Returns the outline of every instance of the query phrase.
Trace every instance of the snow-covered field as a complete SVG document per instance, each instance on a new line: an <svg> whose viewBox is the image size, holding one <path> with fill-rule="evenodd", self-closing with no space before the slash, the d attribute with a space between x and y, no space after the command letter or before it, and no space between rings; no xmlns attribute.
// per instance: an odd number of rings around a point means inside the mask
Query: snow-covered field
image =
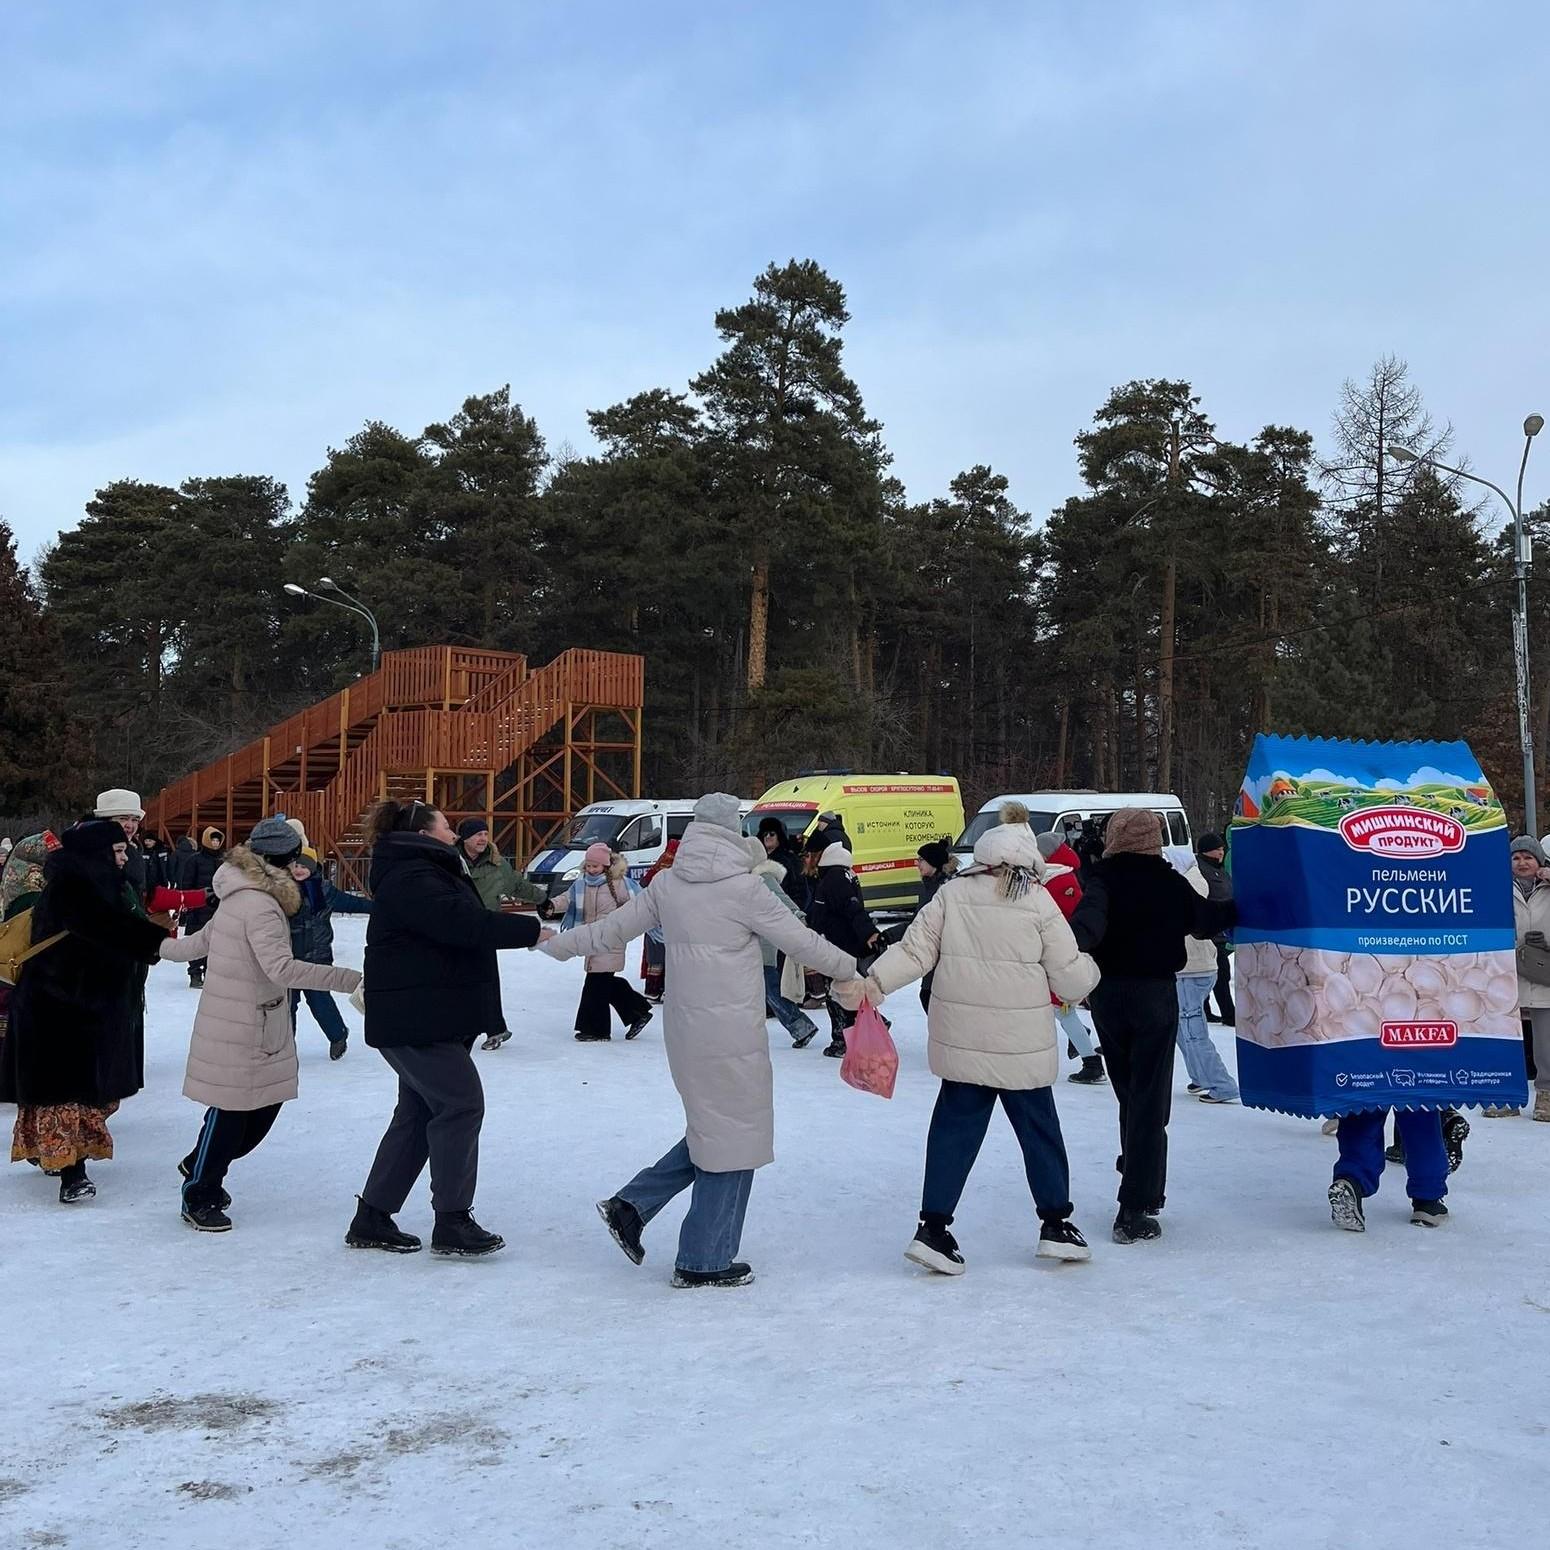
<svg viewBox="0 0 1550 1550"><path fill-rule="evenodd" d="M82 1209L58 1206L53 1183L20 1166L5 1173L0 1545L115 1550L143 1547L695 1547L976 1545L1521 1546L1544 1542L1542 1482L1550 1448L1543 1356L1550 1338L1550 1126L1476 1120L1444 1232L1408 1226L1402 1182L1389 1175L1362 1238L1332 1229L1324 1199L1334 1147L1311 1123L1187 1101L1180 1061L1164 1239L1126 1249L1111 1244L1116 1113L1110 1089L1057 1089L1090 1265L1034 1261L1037 1228L1010 1129L997 1117L955 1227L970 1266L962 1280L930 1279L900 1258L915 1223L924 1135L935 1084L924 1067L924 1021L912 991L890 1005L904 1064L892 1103L848 1090L817 1044L795 1053L774 1023L779 1161L757 1177L743 1249L760 1278L741 1292L670 1291L678 1208L658 1219L639 1270L612 1245L592 1206L682 1133L658 1031L602 1049L570 1038L580 968L521 953L503 958L512 1043L478 1059L489 1097L477 1215L511 1245L486 1263L348 1252L341 1238L393 1096L389 1070L356 1036L338 1065L304 1010L301 1091L261 1150L231 1171L233 1233L198 1236L178 1221L175 1163L192 1142L200 1112L178 1092L196 997L171 965L152 974L149 1087L114 1120L118 1159L93 1167L100 1197ZM339 920L341 961L359 962L362 923ZM423 1187L400 1220L428 1237L430 1206Z"/></svg>

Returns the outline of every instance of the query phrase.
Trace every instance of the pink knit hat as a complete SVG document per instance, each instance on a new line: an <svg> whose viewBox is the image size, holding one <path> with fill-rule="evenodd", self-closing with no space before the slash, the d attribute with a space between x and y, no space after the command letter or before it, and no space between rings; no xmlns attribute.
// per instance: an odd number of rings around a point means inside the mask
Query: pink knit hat
<svg viewBox="0 0 1550 1550"><path fill-rule="evenodd" d="M612 856L611 848L605 843L597 842L588 846L584 855L584 864L600 863L605 867L610 863Z"/></svg>

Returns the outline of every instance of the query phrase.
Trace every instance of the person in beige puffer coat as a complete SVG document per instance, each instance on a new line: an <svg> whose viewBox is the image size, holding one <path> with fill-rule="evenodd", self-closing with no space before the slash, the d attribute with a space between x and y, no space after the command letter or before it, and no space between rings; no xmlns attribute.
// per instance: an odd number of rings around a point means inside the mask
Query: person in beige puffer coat
<svg viewBox="0 0 1550 1550"><path fill-rule="evenodd" d="M664 1040L671 1074L684 1106L686 1133L665 1155L597 1207L616 1240L635 1264L643 1262L643 1228L674 1196L691 1187L694 1195L680 1232L674 1287L741 1286L753 1279L749 1265L736 1259L754 1171L773 1161L773 1086L760 939L860 992L854 960L801 924L753 873L754 856L741 832L738 798L716 792L698 802L672 867L617 911L563 933L540 949L556 959L613 952L654 927L662 927L666 954Z"/></svg>
<svg viewBox="0 0 1550 1550"><path fill-rule="evenodd" d="M960 1275L966 1266L949 1228L999 1098L1023 1151L1026 1173L1041 1223L1039 1255L1074 1261L1091 1257L1085 1239L1070 1220L1069 1167L1051 1088L1060 1074L1060 1050L1051 992L1075 1004L1098 984L1098 967L1078 948L1072 930L1042 882L1047 866L1027 823L1004 823L979 838L974 851L976 867L947 883L919 913L901 941L871 967L866 998L872 1003L935 970L928 1020L930 1070L943 1080L929 1128L920 1226L905 1257L940 1273Z"/></svg>
<svg viewBox="0 0 1550 1550"><path fill-rule="evenodd" d="M1511 842L1516 945L1543 946L1550 945L1550 861L1539 842L1528 836L1520 836ZM1535 1101L1533 1119L1550 1123L1550 986L1518 975L1518 994L1524 1033L1526 1064L1534 1073ZM1501 1117L1518 1112L1504 1105L1483 1110L1486 1117Z"/></svg>
<svg viewBox="0 0 1550 1550"><path fill-rule="evenodd" d="M184 1178L182 1209L184 1221L202 1231L229 1231L224 1175L231 1162L251 1152L271 1129L282 1103L298 1096L298 1066L288 991L310 989L350 994L360 982L360 973L350 968L301 962L292 956L288 919L301 906L298 887L285 868L300 852L300 841L283 819L270 818L255 827L248 846L233 847L211 882L221 906L200 931L162 944L161 958L181 962L208 959L205 983L195 1018L183 1092L208 1107L195 1148L179 1165Z"/></svg>

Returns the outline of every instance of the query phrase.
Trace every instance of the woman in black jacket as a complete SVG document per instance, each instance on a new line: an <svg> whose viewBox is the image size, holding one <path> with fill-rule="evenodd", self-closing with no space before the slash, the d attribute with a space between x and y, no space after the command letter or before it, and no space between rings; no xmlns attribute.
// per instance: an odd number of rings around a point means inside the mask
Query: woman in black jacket
<svg viewBox="0 0 1550 1550"><path fill-rule="evenodd" d="M852 854L841 843L833 842L820 855L813 895L806 917L809 928L858 961L862 972L884 943L865 905L861 889L854 875ZM854 1023L857 1013L846 1010L834 1000L831 991L826 998L831 1025L831 1042L822 1053L838 1059L846 1054L845 1032Z"/></svg>
<svg viewBox="0 0 1550 1550"><path fill-rule="evenodd" d="M373 906L367 930L364 968L365 1042L381 1053L399 1077L398 1104L374 1160L346 1240L348 1245L413 1253L421 1240L398 1229L393 1218L429 1161L435 1218L431 1252L465 1257L494 1253L505 1241L480 1227L471 1216L484 1105L482 1087L471 1053L473 1041L488 1028L491 1000L499 995L498 949L530 948L555 935L528 916L486 910L455 846L455 836L443 813L425 802L380 803L370 819L375 840L370 872Z"/></svg>
<svg viewBox="0 0 1550 1550"><path fill-rule="evenodd" d="M119 823L92 819L67 830L44 866L44 886L31 913L33 945L64 932L64 937L27 962L14 993L0 1071L0 1100L18 1105L10 1157L60 1175L60 1202L70 1205L94 1197L96 1188L86 1173L86 1161L113 1157L113 1142L106 1123L121 1101L139 1090L141 1071L137 1038L145 966L155 962L168 932L144 918L124 873L129 841Z"/></svg>
<svg viewBox="0 0 1550 1550"><path fill-rule="evenodd" d="M1236 923L1235 904L1201 897L1162 855L1162 828L1156 812L1132 807L1114 812L1106 828L1103 856L1083 877L1083 896L1070 922L1080 948L1094 956L1103 977L1088 999L1119 1109L1121 1139L1119 1209L1113 1228L1114 1241L1125 1244L1158 1237L1166 1184L1167 1133L1178 1016L1176 976L1186 963L1185 936L1208 939Z"/></svg>

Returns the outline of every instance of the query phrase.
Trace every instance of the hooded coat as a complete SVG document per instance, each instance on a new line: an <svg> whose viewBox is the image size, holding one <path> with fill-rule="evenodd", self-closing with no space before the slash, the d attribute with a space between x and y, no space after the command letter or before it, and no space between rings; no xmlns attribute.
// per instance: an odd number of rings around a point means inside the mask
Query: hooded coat
<svg viewBox="0 0 1550 1550"><path fill-rule="evenodd" d="M541 950L560 960L612 950L655 927L663 928L667 966L663 1026L670 1071L684 1105L688 1149L695 1166L710 1173L755 1169L773 1161L773 1086L760 939L765 938L793 958L841 981L855 978L855 961L800 924L754 873L747 841L734 831L697 820L688 825L673 867L622 907L601 920L559 935Z"/></svg>
<svg viewBox="0 0 1550 1550"><path fill-rule="evenodd" d="M369 874L374 906L368 921L365 956L365 1041L373 1048L420 1046L449 1041L467 1041L503 1026L497 949L534 947L542 930L534 916L486 910L456 849L422 834L395 831L376 840Z"/></svg>
<svg viewBox="0 0 1550 1550"><path fill-rule="evenodd" d="M66 848L52 852L44 866L44 887L32 908L32 941L36 943L65 930L69 935L28 962L20 976L9 1008L9 1029L0 1051L0 1101L42 1106L73 1103L102 1108L135 1094L142 1085L139 1035L145 967L155 962L168 933L139 914L130 888L109 851L82 852Z"/></svg>
<svg viewBox="0 0 1550 1550"><path fill-rule="evenodd" d="M1027 825L1001 825L982 836L975 846L976 869L958 876L918 913L900 942L878 960L868 977L885 996L934 970L928 1021L930 1071L944 1080L1009 1090L1049 1087L1059 1078L1061 1059L1051 996L1075 1003L1090 993L1100 978L1096 964L1081 951L1061 911L1041 880L1047 868ZM1030 875L1025 890L1008 893L999 866L1023 867Z"/></svg>
<svg viewBox="0 0 1550 1550"><path fill-rule="evenodd" d="M289 919L299 909L300 893L293 879L244 846L233 847L211 881L221 907L206 925L188 937L164 941L160 957L179 962L207 959L206 979L195 1017L183 1091L188 1098L213 1108L244 1112L295 1099L298 1089L298 1065L287 992L307 989L351 993L361 980L356 970L301 962L292 954Z"/></svg>
<svg viewBox="0 0 1550 1550"><path fill-rule="evenodd" d="M309 876L298 884L300 906L290 918L289 926L293 955L306 963L333 964L334 932L332 918L334 913L369 915L372 911L372 900L339 889L322 876L316 862L306 855L299 864L307 870Z"/></svg>
<svg viewBox="0 0 1550 1550"><path fill-rule="evenodd" d="M845 864L820 865L811 903L807 912L807 922L810 928L842 951L856 958L863 958L870 950L868 945L877 934L877 928L866 908L861 888L850 866Z"/></svg>
<svg viewBox="0 0 1550 1550"><path fill-rule="evenodd" d="M1514 881L1512 888L1515 923L1516 946L1523 946L1528 932L1540 932L1550 941L1550 884L1537 880L1526 900ZM1538 983L1520 975L1518 979L1519 1006L1525 1012L1550 1006L1550 986Z"/></svg>

